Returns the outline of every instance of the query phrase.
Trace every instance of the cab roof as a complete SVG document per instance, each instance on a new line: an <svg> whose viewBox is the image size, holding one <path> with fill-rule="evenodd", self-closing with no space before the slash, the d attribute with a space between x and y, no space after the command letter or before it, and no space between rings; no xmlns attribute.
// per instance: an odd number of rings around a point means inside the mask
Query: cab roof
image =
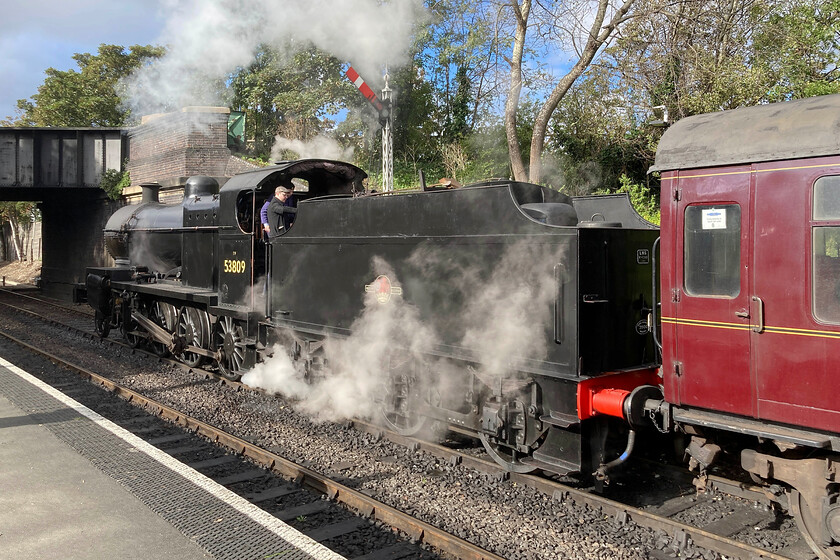
<svg viewBox="0 0 840 560"><path fill-rule="evenodd" d="M281 162L276 165L236 175L227 181L220 190L224 194L228 192L238 192L244 189L253 189L273 192L275 187L293 178L300 178L308 181L310 188L309 195L314 196L349 194L363 191L362 181L367 175L363 170L349 163L337 161L314 159L306 159L293 161Z"/></svg>

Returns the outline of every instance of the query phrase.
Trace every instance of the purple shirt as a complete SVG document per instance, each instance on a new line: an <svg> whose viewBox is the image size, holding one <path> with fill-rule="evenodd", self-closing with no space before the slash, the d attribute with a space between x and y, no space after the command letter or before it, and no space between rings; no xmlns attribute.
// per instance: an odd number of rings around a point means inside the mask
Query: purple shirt
<svg viewBox="0 0 840 560"><path fill-rule="evenodd" d="M270 198L265 201L260 211L261 222L263 225L268 224L268 216L267 214L269 205L272 199Z"/></svg>

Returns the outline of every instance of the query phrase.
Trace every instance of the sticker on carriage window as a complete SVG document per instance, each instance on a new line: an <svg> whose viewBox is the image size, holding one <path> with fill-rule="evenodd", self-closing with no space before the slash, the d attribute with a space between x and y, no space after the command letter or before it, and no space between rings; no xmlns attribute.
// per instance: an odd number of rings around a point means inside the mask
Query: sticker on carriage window
<svg viewBox="0 0 840 560"><path fill-rule="evenodd" d="M702 230L721 229L726 229L726 209L717 209L711 208L702 210Z"/></svg>
<svg viewBox="0 0 840 560"><path fill-rule="evenodd" d="M225 273L244 273L246 268L246 262L243 260L237 260L225 259L223 262L223 268Z"/></svg>

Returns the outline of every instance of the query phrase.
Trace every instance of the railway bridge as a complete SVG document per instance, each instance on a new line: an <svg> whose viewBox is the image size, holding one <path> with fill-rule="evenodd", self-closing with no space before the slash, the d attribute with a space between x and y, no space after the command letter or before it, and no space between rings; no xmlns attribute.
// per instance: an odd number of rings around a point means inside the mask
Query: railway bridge
<svg viewBox="0 0 840 560"><path fill-rule="evenodd" d="M223 107L187 107L177 112L143 117L140 125L129 128L72 128L0 127L0 201L36 201L42 215L42 289L46 294L63 299L72 299L78 285L84 282L85 266L110 266L113 262L104 247L102 231L109 216L119 207L139 196L141 183L156 183L162 186L161 202L173 202L182 199L182 188L188 176L201 174L214 177L222 184L232 175L255 168L232 154L231 147L243 140L240 133L244 117ZM101 178L106 170L129 171L132 186L125 190L120 200L111 201L100 187Z"/></svg>
<svg viewBox="0 0 840 560"><path fill-rule="evenodd" d="M72 297L73 286L80 281L84 269L77 264L80 255L104 255L100 233L108 214L116 208L116 204L108 199L100 187L100 180L106 170L122 171L128 152L127 128L44 128L22 127L17 128L0 128L0 201L29 201L37 203L42 215L42 278L43 290L51 295L66 298Z"/></svg>

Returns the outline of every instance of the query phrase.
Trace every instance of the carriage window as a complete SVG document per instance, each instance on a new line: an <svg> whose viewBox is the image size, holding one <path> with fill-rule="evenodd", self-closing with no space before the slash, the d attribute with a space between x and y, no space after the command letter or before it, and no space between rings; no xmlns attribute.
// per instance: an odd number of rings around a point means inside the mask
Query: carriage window
<svg viewBox="0 0 840 560"><path fill-rule="evenodd" d="M687 294L697 296L713 296L734 297L740 293L740 253L741 219L740 205L734 204L710 206L706 205L688 206L685 211L684 240L684 274L685 290Z"/></svg>
<svg viewBox="0 0 840 560"><path fill-rule="evenodd" d="M813 272L812 279L813 311L816 318L822 322L840 324L840 227L814 227L812 242L813 251L812 268Z"/></svg>
<svg viewBox="0 0 840 560"><path fill-rule="evenodd" d="M813 220L840 220L840 176L827 176L819 178L815 183L814 189Z"/></svg>

